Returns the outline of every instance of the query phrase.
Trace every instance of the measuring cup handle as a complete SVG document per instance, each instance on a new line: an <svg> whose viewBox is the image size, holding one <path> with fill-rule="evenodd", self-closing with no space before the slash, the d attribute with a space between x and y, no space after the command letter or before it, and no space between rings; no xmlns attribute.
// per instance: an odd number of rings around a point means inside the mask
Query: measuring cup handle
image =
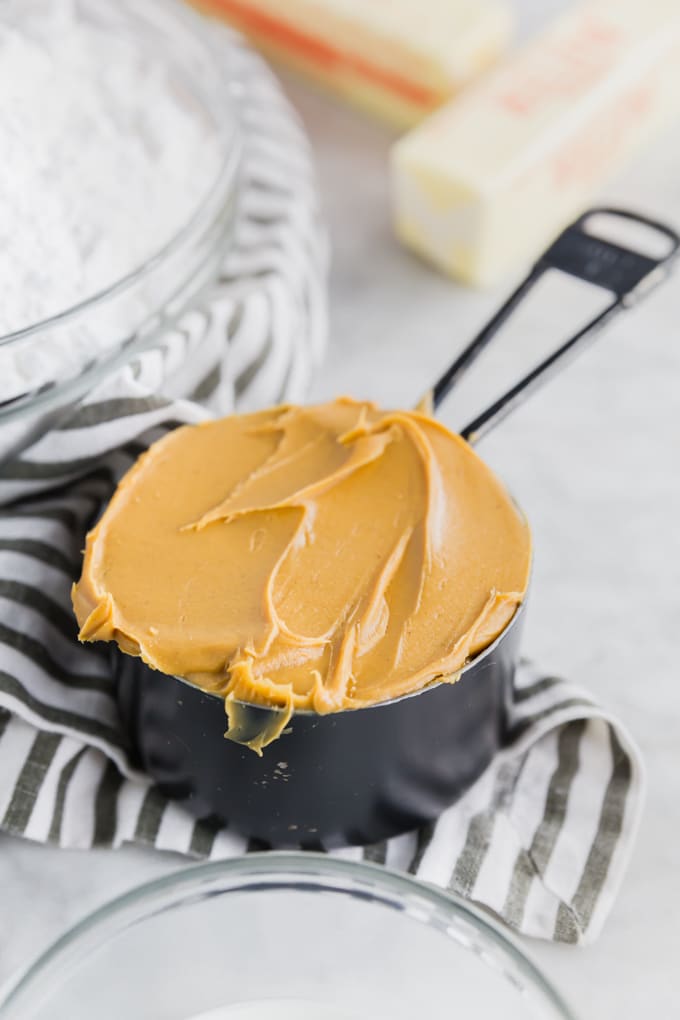
<svg viewBox="0 0 680 1020"><path fill-rule="evenodd" d="M541 276L549 269L557 270L604 289L612 294L612 302L473 420L460 433L467 441L474 442L499 422L531 392L550 377L558 364L596 335L616 313L632 306L666 278L680 247L680 236L667 225L626 210L604 207L590 209L564 230L532 267L531 271L495 314L440 378L422 405L437 409L463 374L487 346L493 337ZM605 239L594 232L592 222L596 217L626 220L648 228L665 237L667 250L661 257L653 257Z"/></svg>

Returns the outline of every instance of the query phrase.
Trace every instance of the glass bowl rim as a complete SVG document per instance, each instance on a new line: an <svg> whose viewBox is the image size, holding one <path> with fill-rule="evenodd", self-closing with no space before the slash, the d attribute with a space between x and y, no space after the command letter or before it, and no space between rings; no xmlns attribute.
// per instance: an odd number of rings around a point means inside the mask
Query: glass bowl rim
<svg viewBox="0 0 680 1020"><path fill-rule="evenodd" d="M0 334L0 347L9 347L33 336L83 317L93 309L129 290L150 275L189 240L200 227L205 216L220 199L228 195L237 184L240 161L240 130L237 115L229 91L229 76L217 58L217 51L204 24L205 18L196 10L174 1L161 3L156 0L146 0L135 9L135 17L144 17L144 10L152 10L167 24L176 29L180 27L191 35L191 43L200 45L211 72L224 80L225 98L228 102L225 120L219 133L222 151L218 171L189 217L167 240L141 263L109 284L89 296L50 315L8 333Z"/></svg>
<svg viewBox="0 0 680 1020"><path fill-rule="evenodd" d="M114 938L129 927L177 905L192 894L200 895L202 885L224 878L244 879L243 889L248 890L247 879L266 876L275 888L275 878L318 879L322 890L324 881L335 878L373 885L378 895L391 893L402 903L414 899L426 902L429 907L449 915L450 920L467 922L514 966L563 1020L577 1020L576 1016L558 991L502 925L487 913L451 892L381 864L347 859L317 852L283 851L266 851L245 854L217 861L207 861L179 869L141 884L103 904L70 927L0 991L0 1019L26 992L30 993L43 974L87 940L87 935L100 934L95 949ZM449 938L449 932L439 929Z"/></svg>

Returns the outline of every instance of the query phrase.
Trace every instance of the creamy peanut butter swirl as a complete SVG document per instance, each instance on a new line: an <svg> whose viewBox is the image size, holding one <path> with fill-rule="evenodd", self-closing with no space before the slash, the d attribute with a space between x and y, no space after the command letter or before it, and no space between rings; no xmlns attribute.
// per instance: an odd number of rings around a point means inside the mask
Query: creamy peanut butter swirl
<svg viewBox="0 0 680 1020"><path fill-rule="evenodd" d="M499 636L524 596L531 564L528 526L499 481L466 443L430 417L414 412L385 412L370 403L341 399L313 407L291 406L180 428L153 445L124 477L101 520L87 538L83 574L72 593L82 641L110 640L155 668L226 697L228 706L240 701L281 708L279 731L295 708L327 712L370 705L415 691L439 679L454 680L469 659ZM275 734L269 733L254 745L261 746Z"/></svg>

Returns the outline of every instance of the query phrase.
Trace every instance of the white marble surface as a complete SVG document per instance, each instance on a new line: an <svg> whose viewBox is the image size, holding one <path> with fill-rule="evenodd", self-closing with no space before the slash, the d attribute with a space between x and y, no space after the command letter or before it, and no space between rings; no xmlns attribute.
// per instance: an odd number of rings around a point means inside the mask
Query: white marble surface
<svg viewBox="0 0 680 1020"><path fill-rule="evenodd" d="M576 678L619 713L641 745L648 770L649 794L641 831L618 902L598 943L582 950L532 943L525 947L583 1016L609 1020L677 1016L680 888L677 852L680 815L680 690L677 654L680 598L680 276L618 322L598 344L483 442L482 453L510 486L533 522L536 565L525 650L548 668ZM321 184L334 250L331 288L333 345L314 392L320 398L346 391L396 405L411 405L466 339L480 326L512 282L488 294L465 291L422 265L394 242L389 227L386 168L388 131L289 82L318 154ZM131 849L116 852L68 853L0 837L0 983L30 960L67 926L117 893L182 864L178 858ZM505 334L502 347L443 410L444 421L457 426L553 334L571 325L572 292L544 294L537 310ZM680 222L680 131L679 127L612 181L601 197ZM523 16L531 20L562 4L522 0Z"/></svg>

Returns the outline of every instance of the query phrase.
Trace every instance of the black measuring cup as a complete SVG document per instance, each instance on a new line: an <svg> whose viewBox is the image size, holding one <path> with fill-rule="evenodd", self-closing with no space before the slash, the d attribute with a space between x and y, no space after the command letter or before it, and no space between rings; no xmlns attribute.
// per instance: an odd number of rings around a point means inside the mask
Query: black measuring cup
<svg viewBox="0 0 680 1020"><path fill-rule="evenodd" d="M506 708L518 656L524 609L522 604L497 640L467 663L455 684L441 680L412 694L376 705L324 715L298 711L280 738L264 749L264 756L224 738L226 719L223 697L201 691L184 680L154 671L139 660L115 650L119 705L141 767L152 776L163 793L182 802L195 815L232 828L264 846L318 848L375 842L433 820L479 777L506 738ZM424 402L434 411L540 277L553 269L598 286L612 295L605 308L460 432L471 444L496 424L573 353L590 341L618 312L630 307L666 277L680 245L680 237L667 226L619 209L594 209L583 215L556 239L505 303L438 381ZM666 251L656 259L591 232L602 219L628 221L649 229L664 241ZM278 709L242 705L242 715L260 731Z"/></svg>

